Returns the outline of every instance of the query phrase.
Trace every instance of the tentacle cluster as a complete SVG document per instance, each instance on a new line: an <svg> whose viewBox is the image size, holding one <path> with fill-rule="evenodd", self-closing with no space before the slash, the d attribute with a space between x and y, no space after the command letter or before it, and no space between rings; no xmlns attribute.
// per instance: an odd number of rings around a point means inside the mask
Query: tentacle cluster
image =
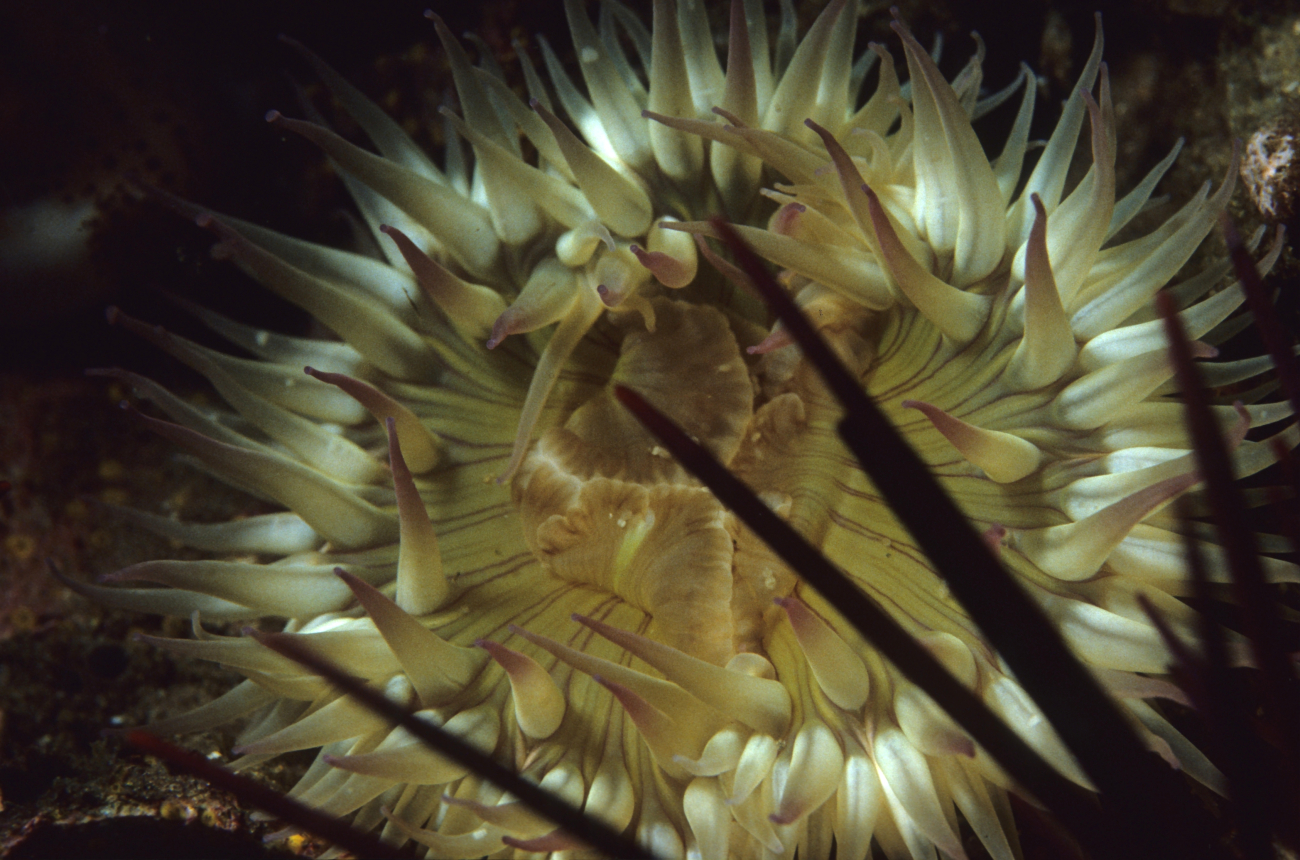
<svg viewBox="0 0 1300 860"><path fill-rule="evenodd" d="M192 640L157 640L160 648L233 666L249 679L201 709L155 727L180 733L248 718L235 746L240 769L292 750L321 748L293 796L446 859L573 847L529 810L247 637L211 634L201 622L284 616L285 630L403 704L668 857L826 856L865 857L874 839L889 858L963 857L959 816L998 860L1018 854L1002 772L924 693L905 680L668 456L612 399L614 384L631 386L687 429L814 542L1067 777L1088 781L834 435L839 408L707 240L718 210L777 268L797 301L1107 688L1125 705L1151 748L1214 789L1222 776L1147 700L1182 696L1164 677L1169 654L1136 600L1146 594L1176 629L1191 630L1181 550L1165 505L1198 483L1150 299L1178 273L1226 205L1236 167L1147 234L1119 239L1177 153L1116 200L1114 118L1099 36L1053 135L1022 183L1036 86L1028 68L1005 91L984 97L978 52L951 83L903 25L895 24L910 80L905 89L884 46L853 56L857 3L833 0L800 40L790 15L773 34L758 0L733 2L726 62L717 55L701 0L655 0L652 28L612 0L593 24L579 0L565 0L582 84L541 43L549 84L520 51L527 104L486 56L476 67L440 21L434 21L460 97L442 167L417 148L391 119L305 49L297 48L368 135L378 153L349 143L319 123L267 117L316 143L340 169L385 258L320 247L174 200L219 239L215 250L331 328L338 339L301 339L260 331L199 308L193 313L252 357L234 358L118 315L117 320L208 377L230 408L200 410L137 374L110 370L171 419L141 418L217 475L288 510L235 522L196 525L125 511L137 523L223 560L142 562L78 590L109 604L194 618ZM1230 334L1242 294L1215 264L1173 286L1187 329L1210 343ZM1246 431L1287 417L1286 405L1219 406L1242 475L1271 463L1270 440L1247 441ZM971 122L1020 91L1019 110L1001 154L990 162ZM1086 123L1093 167L1067 194L1065 173ZM1207 365L1215 385L1265 374L1267 361ZM1292 565L1267 561L1277 580L1300 580ZM875 91L858 96L874 64Z"/></svg>

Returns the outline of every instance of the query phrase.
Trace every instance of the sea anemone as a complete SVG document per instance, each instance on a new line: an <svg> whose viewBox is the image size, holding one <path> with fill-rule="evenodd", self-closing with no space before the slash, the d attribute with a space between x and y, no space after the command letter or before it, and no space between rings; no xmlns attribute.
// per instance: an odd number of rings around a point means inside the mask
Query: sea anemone
<svg viewBox="0 0 1300 860"><path fill-rule="evenodd" d="M194 306L196 317L253 357L232 357L114 312L111 317L208 377L230 409L199 409L133 372L110 370L173 420L142 419L217 476L287 510L225 523L191 524L128 510L129 519L220 560L142 562L75 589L113 606L193 618L193 640L154 639L161 648L237 668L248 680L196 711L153 727L183 733L247 718L236 744L238 770L294 750L321 749L291 796L442 859L564 850L574 844L489 781L442 757L252 637L213 634L202 623L281 617L296 641L664 857L841 856L964 856L958 815L997 860L1018 854L1007 794L1013 784L990 756L682 467L614 399L616 385L640 392L759 494L1069 780L1093 785L834 432L842 409L713 239L718 212L777 270L789 294L1126 714L1151 749L1216 791L1223 776L1148 700L1187 700L1165 676L1171 656L1142 601L1187 638L1197 630L1170 503L1199 482L1152 298L1178 274L1226 207L1237 167L1148 233L1121 233L1145 206L1176 150L1117 201L1115 125L1099 30L1088 62L1034 168L1022 177L1037 86L1028 68L999 93L982 92L981 49L950 82L901 21L894 24L909 82L880 44L854 57L857 2L833 0L799 40L790 7L775 35L758 0L734 0L724 63L700 0L655 0L652 28L612 0L593 24L580 0L565 2L582 86L543 40L544 78L521 50L525 100L488 56L477 65L435 17L460 100L440 167L386 115L305 48L296 48L370 138L378 155L315 123L268 114L269 122L317 143L340 169L371 235L375 254L325 248L171 199L219 238L215 249L338 336L304 339L259 330ZM1233 329L1241 288L1219 286L1229 266L1214 263L1168 288L1192 337L1214 340ZM1271 464L1275 448L1245 434L1291 414L1284 403L1217 407L1240 476ZM971 122L1019 93L1019 107L1000 155L989 160ZM1225 387L1269 371L1266 359L1204 365L1210 383ZM1067 195L1067 172L1084 125L1093 165ZM1227 576L1217 547L1205 542L1213 579ZM1275 580L1298 580L1294 566L1267 559ZM1294 448L1294 427L1273 437Z"/></svg>

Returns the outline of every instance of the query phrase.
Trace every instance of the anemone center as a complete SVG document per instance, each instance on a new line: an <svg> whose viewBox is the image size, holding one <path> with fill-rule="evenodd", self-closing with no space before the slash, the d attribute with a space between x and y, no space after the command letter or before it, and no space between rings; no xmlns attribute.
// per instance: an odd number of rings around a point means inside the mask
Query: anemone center
<svg viewBox="0 0 1300 860"><path fill-rule="evenodd" d="M513 499L520 509L529 546L551 573L563 579L606 591L643 610L649 617L647 635L707 661L723 664L736 652L732 607L736 525L707 489L700 487L613 398L614 385L624 385L639 391L727 464L736 456L753 415L754 392L749 369L726 316L715 308L660 297L649 301L650 314L620 314L613 323L620 339L619 356L609 380L560 424L545 431L530 450L512 484Z"/></svg>

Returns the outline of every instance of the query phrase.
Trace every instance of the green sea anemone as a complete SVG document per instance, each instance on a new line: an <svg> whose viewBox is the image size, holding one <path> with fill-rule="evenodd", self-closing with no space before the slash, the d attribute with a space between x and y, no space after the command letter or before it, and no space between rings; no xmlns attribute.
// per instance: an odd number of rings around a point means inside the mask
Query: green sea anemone
<svg viewBox="0 0 1300 860"><path fill-rule="evenodd" d="M116 319L207 377L230 408L198 409L135 373L111 371L173 420L142 419L218 476L287 510L225 523L190 524L130 511L140 525L220 558L139 563L77 589L112 606L194 618L192 640L156 639L167 650L232 666L248 679L214 702L153 728L186 733L243 718L236 769L294 750L321 749L291 796L442 859L564 850L573 843L489 782L436 754L250 637L214 635L202 623L279 616L298 641L664 857L786 857L866 857L874 841L888 858L964 857L960 819L997 860L1018 855L1005 774L974 741L666 453L612 395L617 384L639 391L755 490L1071 781L1092 785L835 434L840 407L719 248L708 216L721 212L779 273L782 284L1124 711L1151 749L1216 791L1223 776L1148 700L1186 698L1165 676L1171 655L1137 599L1144 595L1179 633L1193 633L1182 548L1168 504L1198 483L1152 298L1178 274L1229 202L1236 166L1147 234L1121 233L1146 204L1176 150L1119 200L1115 188L1116 131L1100 33L1056 128L1024 178L1036 84L1028 68L1005 90L984 94L979 51L951 82L902 23L894 23L909 82L879 44L854 57L857 2L833 0L799 40L791 13L773 34L759 0L735 0L724 62L700 0L655 0L652 28L612 0L593 24L579 0L565 2L581 80L542 42L545 77L520 53L526 100L489 58L477 65L435 17L460 101L441 166L413 144L394 121L305 49L298 49L379 152L353 145L319 123L267 116L318 145L342 171L380 256L322 247L173 200L219 238L216 250L338 335L311 340L258 330L197 307L195 315L252 357L231 357L117 314ZM1214 337L1244 299L1215 262L1169 288L1193 337ZM1287 405L1217 406L1241 476L1273 462L1271 441L1246 441L1246 432L1287 418ZM971 122L1017 96L1020 104L1000 155L989 160ZM1267 359L1205 364L1211 384L1228 385L1270 370ZM1067 193L1067 171L1083 129L1093 166ZM1267 559L1273 578L1296 582L1295 567ZM1217 580L1227 576L1216 546L1204 544ZM1294 448L1295 427L1274 437Z"/></svg>

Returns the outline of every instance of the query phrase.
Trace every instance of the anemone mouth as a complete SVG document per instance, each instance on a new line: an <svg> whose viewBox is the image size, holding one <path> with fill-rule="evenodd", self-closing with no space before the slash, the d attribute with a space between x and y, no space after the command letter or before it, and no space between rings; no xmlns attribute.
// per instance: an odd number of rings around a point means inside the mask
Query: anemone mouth
<svg viewBox="0 0 1300 860"><path fill-rule="evenodd" d="M291 512L213 527L135 519L183 542L262 559L146 562L110 576L164 588L76 587L104 602L194 618L194 640L158 640L160 647L234 666L250 679L213 704L161 727L182 732L252 714L238 742L241 768L292 750L322 748L295 797L448 858L559 849L549 826L474 773L455 767L250 638L212 636L199 620L289 616L285 632L413 711L666 856L823 855L865 856L874 838L888 856L963 855L957 811L998 860L1016 855L1004 773L978 744L680 466L615 401L616 386L636 389L757 492L1068 780L1093 785L835 432L844 409L800 352L743 291L744 277L709 244L720 228L702 219L720 205L738 215L776 208L735 228L780 274L789 294L1077 653L1124 706L1146 744L1214 788L1222 775L1145 700L1173 692L1145 676L1165 673L1169 648L1140 608L1141 596L1184 632L1198 619L1176 596L1185 570L1165 506L1197 483L1149 299L1179 271L1228 201L1232 177L1139 239L1113 240L1149 197L1167 162L1128 196L1115 200L1115 121L1099 38L1059 124L1021 188L1034 91L1030 74L1004 154L990 162L970 123L985 110L979 55L950 83L902 24L895 23L910 78L905 95L890 55L876 45L877 91L856 97L868 63L853 63L855 4L833 2L780 63L754 4L736 2L725 69L699 3L659 4L652 32L612 3L598 29L577 2L565 4L586 93L544 47L549 85L525 62L527 105L436 23L461 100L446 122L475 156L433 164L387 118L316 58L305 55L380 151L354 146L323 126L269 113L268 120L317 144L344 169L385 259L321 248L173 200L218 237L218 252L321 320L339 340L285 339L199 311L200 317L259 359L236 359L119 315L116 320L202 372L232 408L204 413L136 375L116 371L176 423L141 418L229 481L278 502ZM1242 300L1234 287L1203 300L1222 270L1175 286L1193 336L1211 336ZM1266 403L1218 414L1234 431L1236 468L1247 474L1273 461L1270 446L1244 434L1289 413ZM1085 122L1094 166L1067 194L1064 174ZM1268 365L1223 364L1220 381L1265 371ZM1276 580L1296 581L1296 568L1274 561Z"/></svg>

